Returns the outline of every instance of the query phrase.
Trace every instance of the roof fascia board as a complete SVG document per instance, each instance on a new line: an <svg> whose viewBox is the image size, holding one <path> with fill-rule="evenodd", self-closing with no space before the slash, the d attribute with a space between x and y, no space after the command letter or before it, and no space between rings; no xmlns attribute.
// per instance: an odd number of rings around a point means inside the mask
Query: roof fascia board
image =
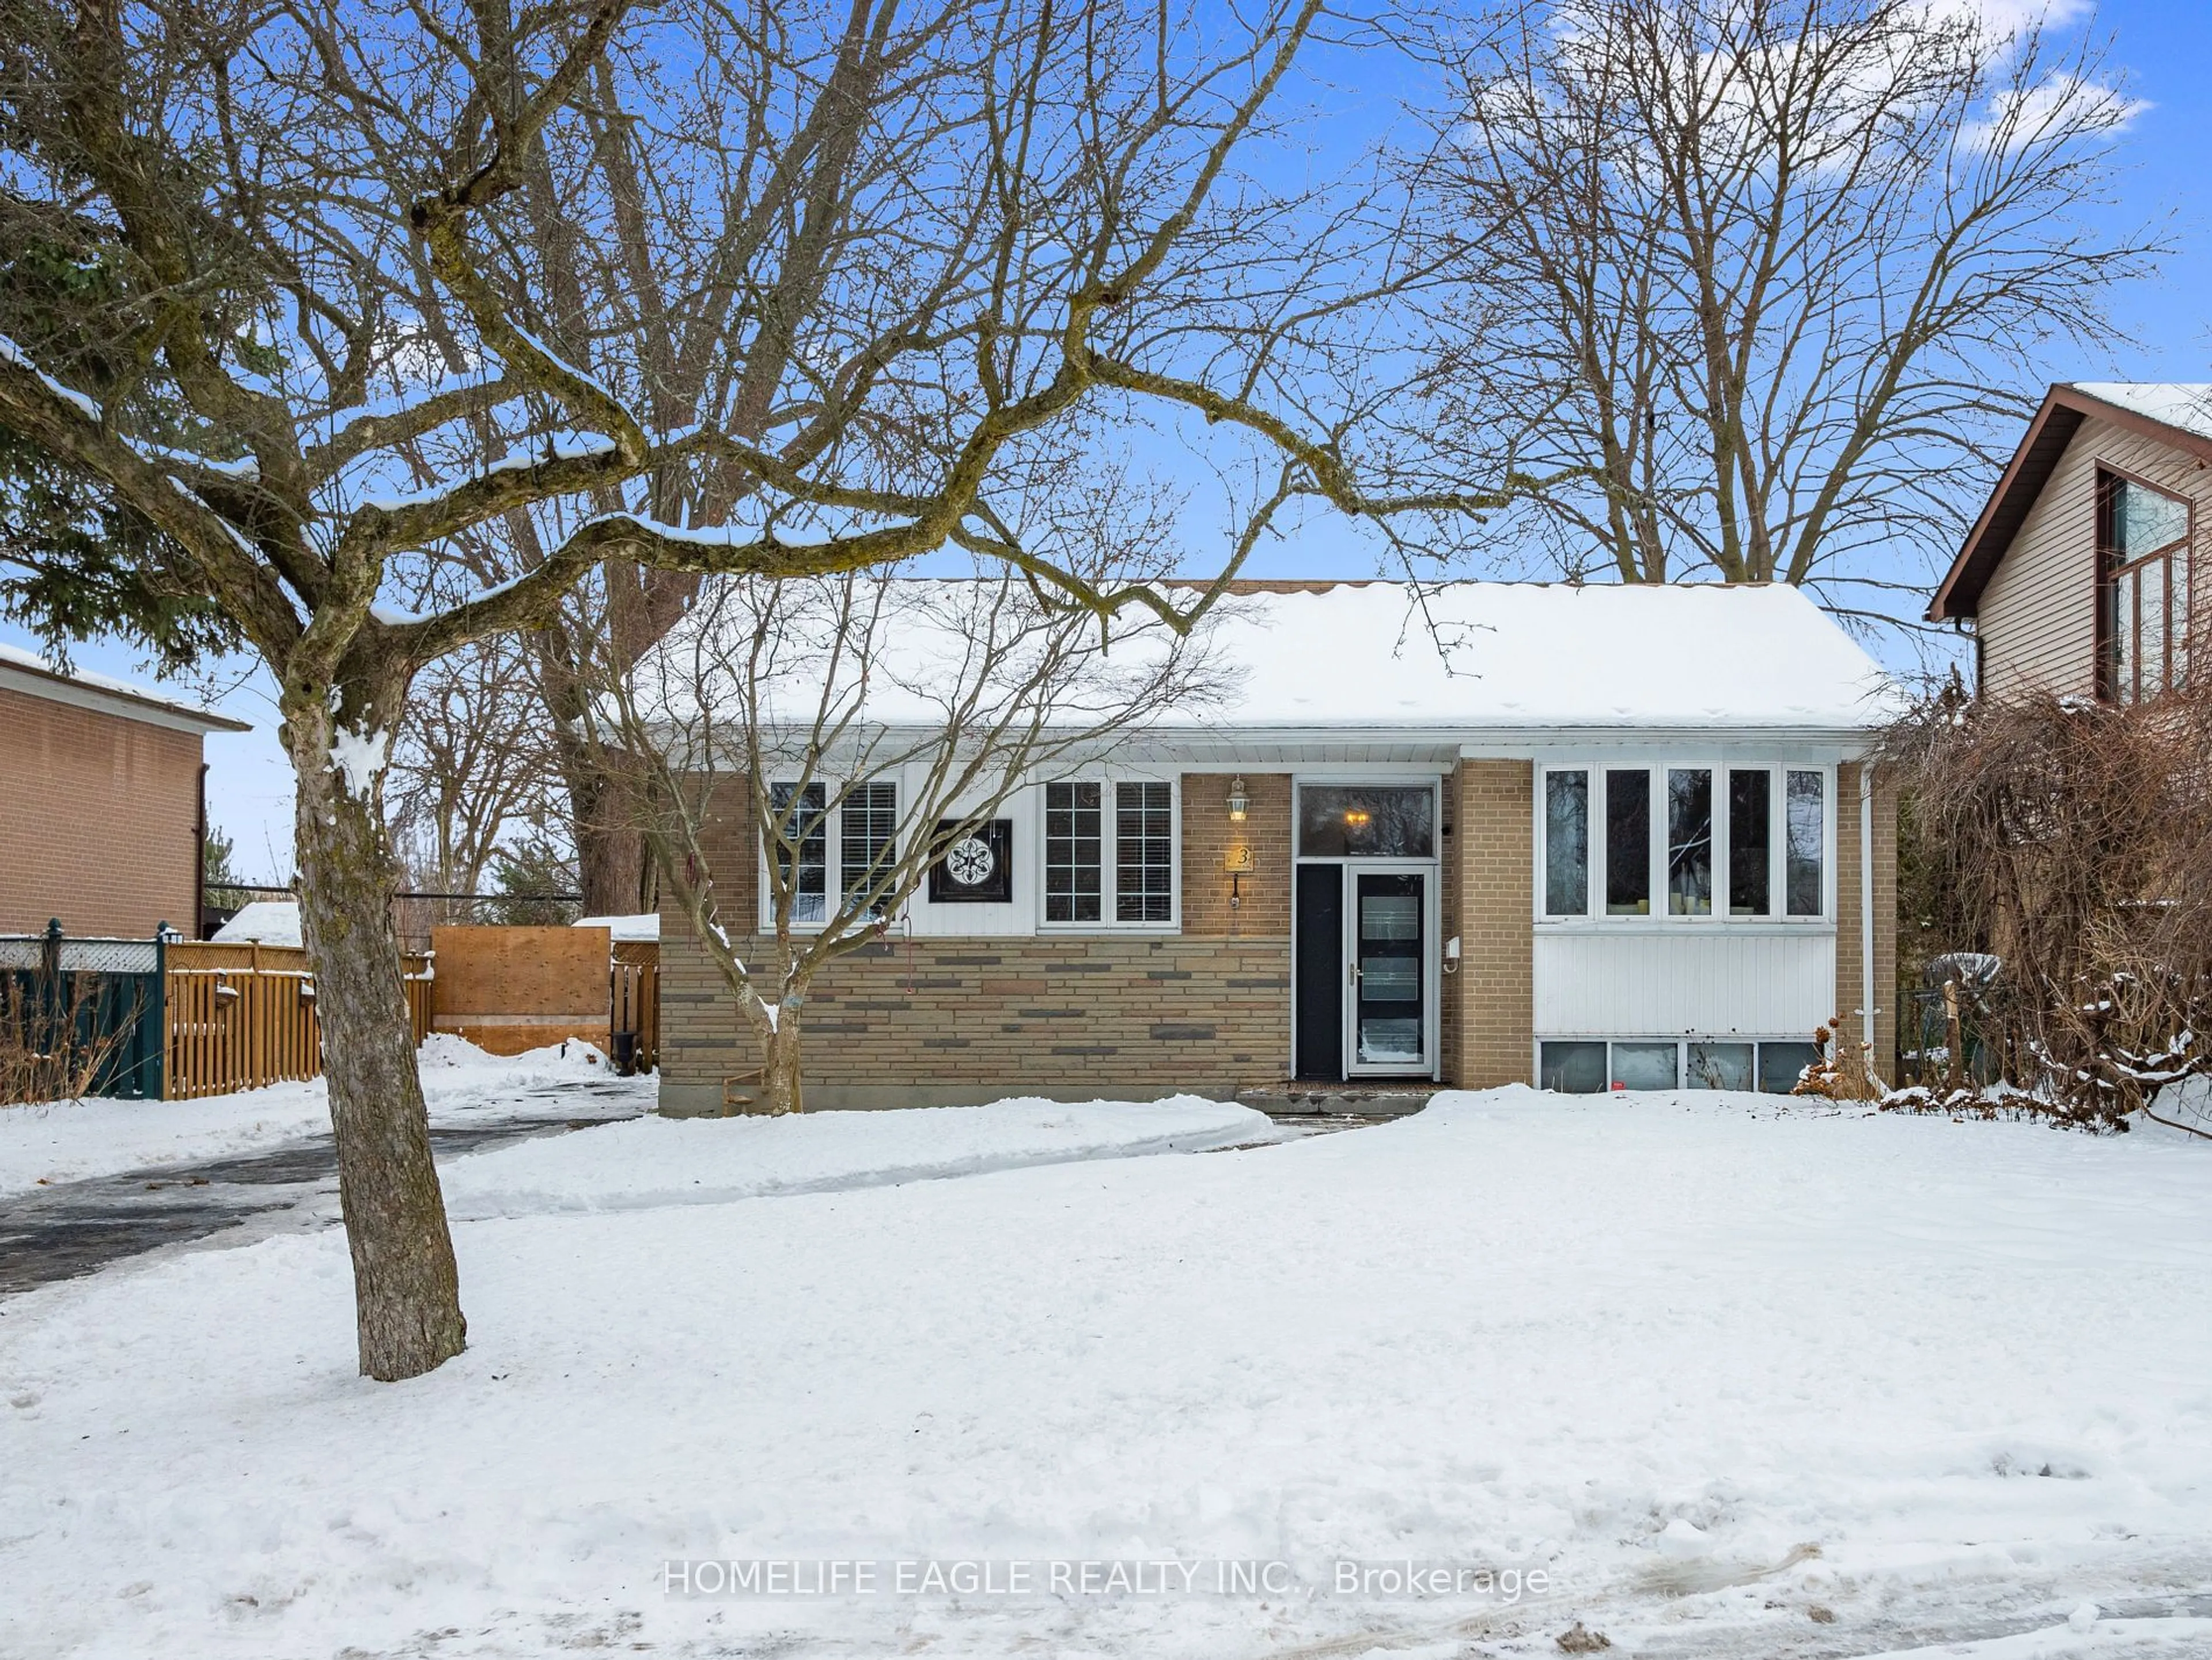
<svg viewBox="0 0 2212 1660"><path fill-rule="evenodd" d="M65 676L12 663L0 663L0 687L46 701L112 715L162 728L203 735L214 732L245 732L252 730L250 723L223 715L90 685Z"/></svg>

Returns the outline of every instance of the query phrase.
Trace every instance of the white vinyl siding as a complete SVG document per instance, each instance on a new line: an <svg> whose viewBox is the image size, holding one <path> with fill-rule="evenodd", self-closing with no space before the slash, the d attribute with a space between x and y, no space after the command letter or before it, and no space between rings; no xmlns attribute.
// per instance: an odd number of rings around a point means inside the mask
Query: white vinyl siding
<svg viewBox="0 0 2212 1660"><path fill-rule="evenodd" d="M1981 596L1977 624L1983 664L1983 690L1993 695L2033 689L2089 696L2097 684L2096 640L2098 506L2096 478L2100 465L2127 473L2196 502L2198 541L2212 520L2212 471L2200 471L2193 456L2093 417L2084 420L2039 495ZM2208 583L2199 579L2193 601L2199 623L2208 613ZM2205 550L2193 550L2200 564Z"/></svg>
<svg viewBox="0 0 2212 1660"><path fill-rule="evenodd" d="M1836 1012L1836 944L1833 932L1766 924L1761 929L1652 927L1628 933L1616 929L1536 930L1533 958L1534 1031L1540 1037L1809 1034Z"/></svg>

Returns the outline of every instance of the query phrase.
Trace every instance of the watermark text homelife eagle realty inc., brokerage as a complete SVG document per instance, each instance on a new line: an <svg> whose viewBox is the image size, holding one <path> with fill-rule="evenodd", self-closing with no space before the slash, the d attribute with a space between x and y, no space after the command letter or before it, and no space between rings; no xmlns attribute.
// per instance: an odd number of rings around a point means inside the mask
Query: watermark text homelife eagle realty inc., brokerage
<svg viewBox="0 0 2212 1660"><path fill-rule="evenodd" d="M1525 1597L1547 1597L1559 1589L1550 1570L1460 1562L1333 1560L1310 1566L1267 1559L1048 1559L921 1558L784 1559L667 1559L659 1569L663 1590L672 1597L799 1599L889 1596L1000 1599L1225 1597L1390 1599L1468 1598L1512 1605Z"/></svg>

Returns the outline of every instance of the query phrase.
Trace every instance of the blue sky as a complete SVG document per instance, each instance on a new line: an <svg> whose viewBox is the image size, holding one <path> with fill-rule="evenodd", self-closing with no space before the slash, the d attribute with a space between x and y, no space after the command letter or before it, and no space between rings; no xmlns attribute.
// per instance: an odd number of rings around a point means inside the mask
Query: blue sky
<svg viewBox="0 0 2212 1660"><path fill-rule="evenodd" d="M2172 215L2168 233L2176 250L2158 275L2118 295L2114 310L2139 344L2111 361L2053 364L2052 379L2212 380L2212 204L2206 190L2212 151L2212 0L2108 0L2093 26L2115 37L2112 59L2133 95L2149 103L2124 140L2118 218L2128 224ZM219 707L256 727L250 734L212 734L207 743L210 820L235 838L242 872L259 879L281 880L290 872L290 772L274 737L275 714L265 682L241 664L227 675ZM1374 556L1356 540L1315 530L1259 551L1252 575L1351 576L1373 574ZM1389 88L1352 82L1319 94L1339 109L1343 132L1370 131L1390 124ZM143 679L143 668L129 648L93 643L75 653L82 666ZM21 630L0 623L0 641L33 646ZM1326 80L1332 67L1316 65Z"/></svg>

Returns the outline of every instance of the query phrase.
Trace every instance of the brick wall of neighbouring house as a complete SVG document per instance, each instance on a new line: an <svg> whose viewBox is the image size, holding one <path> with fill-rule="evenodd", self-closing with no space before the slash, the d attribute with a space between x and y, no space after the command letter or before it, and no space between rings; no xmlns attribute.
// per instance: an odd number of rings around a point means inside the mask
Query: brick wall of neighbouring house
<svg viewBox="0 0 2212 1660"><path fill-rule="evenodd" d="M196 934L195 877L201 739L197 735L0 688L0 933L36 933L58 915L71 935L147 938L161 921Z"/></svg>
<svg viewBox="0 0 2212 1660"><path fill-rule="evenodd" d="M1454 818L1458 921L1445 924L1446 938L1457 932L1462 941L1462 964L1456 976L1459 1027L1453 1081L1468 1089L1533 1080L1533 763L1516 760L1469 760L1459 764Z"/></svg>
<svg viewBox="0 0 2212 1660"><path fill-rule="evenodd" d="M1842 1043L1859 1043L1865 1030L1862 1021L1864 918L1862 900L1860 767L1847 763L1838 768L1836 813L1837 980L1835 1011L1843 1017ZM1873 1066L1885 1078L1893 1070L1896 1043L1897 960L1897 799L1893 783L1877 769L1873 794L1874 911L1875 1014L1873 1029Z"/></svg>

